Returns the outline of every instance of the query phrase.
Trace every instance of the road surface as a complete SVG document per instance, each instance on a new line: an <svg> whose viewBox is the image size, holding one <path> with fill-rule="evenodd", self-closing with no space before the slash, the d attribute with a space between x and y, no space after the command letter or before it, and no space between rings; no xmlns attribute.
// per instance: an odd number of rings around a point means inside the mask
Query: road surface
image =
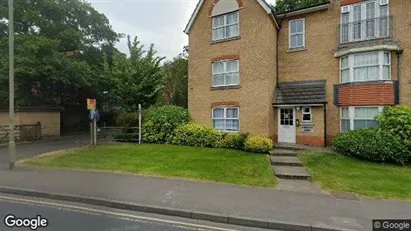
<svg viewBox="0 0 411 231"><path fill-rule="evenodd" d="M261 231L262 229L234 226L226 224L218 224L210 222L150 214L119 210L102 207L92 206L82 204L48 200L17 196L4 194L0 194L0 217L1 221L0 226L0 231L25 231L23 230L60 231L133 231L137 230L152 231L164 231L210 230L217 231L242 230ZM35 221L30 220L26 223L34 229L21 227L8 227L6 223L10 226L18 224L17 220L26 218L33 218ZM41 224L48 225L41 228Z"/></svg>

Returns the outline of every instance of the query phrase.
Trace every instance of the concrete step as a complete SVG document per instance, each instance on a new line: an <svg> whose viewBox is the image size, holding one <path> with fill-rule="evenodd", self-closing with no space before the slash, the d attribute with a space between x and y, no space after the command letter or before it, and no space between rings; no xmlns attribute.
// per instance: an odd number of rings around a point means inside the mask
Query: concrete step
<svg viewBox="0 0 411 231"><path fill-rule="evenodd" d="M294 156L271 156L271 161L272 165L287 166L303 166L302 162L301 161L298 157Z"/></svg>
<svg viewBox="0 0 411 231"><path fill-rule="evenodd" d="M292 144L282 143L278 143L274 145L274 148L277 149L290 150L299 151L310 150L314 148L306 145Z"/></svg>
<svg viewBox="0 0 411 231"><path fill-rule="evenodd" d="M271 156L297 156L296 151L292 150L282 149L275 149L269 152Z"/></svg>
<svg viewBox="0 0 411 231"><path fill-rule="evenodd" d="M304 167L298 167L284 166L274 165L273 168L275 172L275 174L278 178L287 179L292 179L307 180L311 180L311 176L310 175Z"/></svg>

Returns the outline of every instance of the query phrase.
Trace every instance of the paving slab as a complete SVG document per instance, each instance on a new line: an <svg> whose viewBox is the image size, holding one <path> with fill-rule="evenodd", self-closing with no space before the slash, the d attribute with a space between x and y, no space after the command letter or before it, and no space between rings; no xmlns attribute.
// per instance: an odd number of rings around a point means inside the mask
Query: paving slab
<svg viewBox="0 0 411 231"><path fill-rule="evenodd" d="M303 164L299 158L295 156L271 156L271 162L273 165L290 166L303 166Z"/></svg>
<svg viewBox="0 0 411 231"><path fill-rule="evenodd" d="M311 177L310 175L304 167L285 166L281 166L275 165L273 166L275 173L275 175L280 178L291 179L311 179Z"/></svg>
<svg viewBox="0 0 411 231"><path fill-rule="evenodd" d="M285 179L284 179L279 178L281 179L278 179L279 183L277 187L278 190L282 190L287 191L308 193L317 194L322 194L321 190L314 184L308 180Z"/></svg>

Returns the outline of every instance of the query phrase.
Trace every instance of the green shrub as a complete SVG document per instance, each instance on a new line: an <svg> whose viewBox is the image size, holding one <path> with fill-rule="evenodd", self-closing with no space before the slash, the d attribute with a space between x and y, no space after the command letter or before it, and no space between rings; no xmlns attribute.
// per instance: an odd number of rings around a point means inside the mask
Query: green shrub
<svg viewBox="0 0 411 231"><path fill-rule="evenodd" d="M411 108L403 105L393 107L386 107L381 114L377 115L376 119L381 129L389 131L395 136L396 136L404 142L405 142L411 151Z"/></svg>
<svg viewBox="0 0 411 231"><path fill-rule="evenodd" d="M235 148L236 141L238 140L240 135L236 133L223 133L223 135L222 139L220 143L220 147L225 148Z"/></svg>
<svg viewBox="0 0 411 231"><path fill-rule="evenodd" d="M247 151L259 153L267 153L271 150L273 149L273 143L271 139L263 137L255 136L249 136L246 140L244 146L244 150Z"/></svg>
<svg viewBox="0 0 411 231"><path fill-rule="evenodd" d="M202 147L220 147L221 145L220 143L222 139L223 135L222 133L208 126L191 123L179 126L175 130L175 136L171 139L169 143L179 145L195 146Z"/></svg>
<svg viewBox="0 0 411 231"><path fill-rule="evenodd" d="M123 114L120 114L117 118L116 120L117 126L124 127L138 127L139 123L139 114L137 113L127 113Z"/></svg>
<svg viewBox="0 0 411 231"><path fill-rule="evenodd" d="M180 107L168 105L166 106L151 108L146 111L143 116L143 141L151 143L166 143L168 139L172 138L174 135L174 129L181 125L188 123L190 119L188 110Z"/></svg>
<svg viewBox="0 0 411 231"><path fill-rule="evenodd" d="M411 159L411 153L405 144L399 138L388 131L375 129L360 129L339 134L334 140L333 144L334 146L334 150L344 155L351 156L371 161L385 163L389 163L404 164Z"/></svg>

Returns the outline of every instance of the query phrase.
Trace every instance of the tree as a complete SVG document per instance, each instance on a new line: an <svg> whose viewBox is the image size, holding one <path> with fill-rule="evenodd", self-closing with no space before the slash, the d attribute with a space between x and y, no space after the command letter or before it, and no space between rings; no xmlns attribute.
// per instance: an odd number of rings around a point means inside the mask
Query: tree
<svg viewBox="0 0 411 231"><path fill-rule="evenodd" d="M112 103L123 108L127 112L133 112L137 110L139 104L146 108L154 104L161 89L162 80L163 78L161 68L161 63L164 58L157 56L153 45L152 43L148 50L144 50L144 46L140 44L136 36L132 42L129 35L128 38L128 46L130 55L128 57L124 54L119 53L115 53L113 59L113 64L111 69L106 61L104 74L104 78L112 81L112 86L110 97Z"/></svg>
<svg viewBox="0 0 411 231"><path fill-rule="evenodd" d="M163 71L164 75L162 92L159 99L158 104L174 105L182 107L187 108L188 96L188 60L184 54L184 52L173 59L173 61L166 62L163 66Z"/></svg>
<svg viewBox="0 0 411 231"><path fill-rule="evenodd" d="M276 13L279 13L292 10L309 6L314 5L325 2L327 0L279 0L273 8Z"/></svg>
<svg viewBox="0 0 411 231"><path fill-rule="evenodd" d="M113 31L107 18L95 10L90 4L80 0L15 0L15 28L16 36L15 40L16 80L16 105L40 105L44 104L61 105L84 102L86 97L98 97L101 91L99 78L103 71L103 56L106 52L111 60L115 50L114 45L120 36ZM8 6L6 0L0 0L0 53L8 54L8 29ZM9 95L3 94L3 89L8 89L8 55L2 55L0 59L0 83L1 97ZM8 100L2 100L0 104L6 105Z"/></svg>

